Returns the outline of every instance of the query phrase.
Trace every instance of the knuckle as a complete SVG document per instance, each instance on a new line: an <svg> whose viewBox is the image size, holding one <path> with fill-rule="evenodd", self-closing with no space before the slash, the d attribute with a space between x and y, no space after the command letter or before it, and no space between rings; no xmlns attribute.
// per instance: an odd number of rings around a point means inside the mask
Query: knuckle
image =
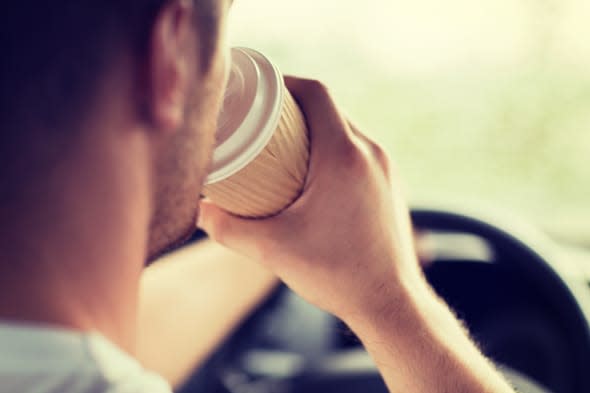
<svg viewBox="0 0 590 393"><path fill-rule="evenodd" d="M351 138L346 138L343 143L342 154L343 163L348 171L355 175L362 175L366 174L369 168L369 162L367 154L361 146Z"/></svg>
<svg viewBox="0 0 590 393"><path fill-rule="evenodd" d="M328 97L330 96L330 92L328 87L322 82L318 80L314 79L310 79L305 81L306 87L308 91L312 94L316 96L324 97Z"/></svg>
<svg viewBox="0 0 590 393"><path fill-rule="evenodd" d="M383 170L388 174L389 174L391 164L390 162L390 158L388 154L383 148L383 147L378 144L372 142L371 145L373 153L373 155Z"/></svg>
<svg viewBox="0 0 590 393"><path fill-rule="evenodd" d="M399 171L399 170L397 166L392 160L388 158L387 163L386 169L386 174L389 180L394 182L398 180L399 176L398 177Z"/></svg>
<svg viewBox="0 0 590 393"><path fill-rule="evenodd" d="M386 158L387 154L383 148L378 144L371 140L368 140L368 143L371 148L374 157L379 161L384 160L382 159Z"/></svg>
<svg viewBox="0 0 590 393"><path fill-rule="evenodd" d="M305 81L309 88L312 89L316 91L327 91L327 86L322 82L316 79L308 79Z"/></svg>
<svg viewBox="0 0 590 393"><path fill-rule="evenodd" d="M347 138L342 149L342 156L345 167L349 173L358 176L365 176L376 171L381 171L390 180L395 170L387 152L379 145L373 142L366 140L355 141L354 138Z"/></svg>

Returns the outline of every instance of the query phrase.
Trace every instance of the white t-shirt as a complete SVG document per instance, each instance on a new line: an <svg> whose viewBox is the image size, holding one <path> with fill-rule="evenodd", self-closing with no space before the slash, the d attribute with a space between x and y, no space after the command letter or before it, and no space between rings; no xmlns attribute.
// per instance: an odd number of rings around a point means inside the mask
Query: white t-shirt
<svg viewBox="0 0 590 393"><path fill-rule="evenodd" d="M118 348L101 335L94 333L82 333L68 330L8 323L0 323L0 393L172 393L171 387L160 377L143 369L137 361Z"/></svg>

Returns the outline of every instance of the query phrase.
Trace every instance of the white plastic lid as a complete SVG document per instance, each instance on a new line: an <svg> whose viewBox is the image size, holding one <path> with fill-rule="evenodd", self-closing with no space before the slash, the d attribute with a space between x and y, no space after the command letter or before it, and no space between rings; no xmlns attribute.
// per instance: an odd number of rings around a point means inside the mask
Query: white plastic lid
<svg viewBox="0 0 590 393"><path fill-rule="evenodd" d="M217 140L217 145L213 154L211 170L206 180L206 184L216 183L231 176L245 167L258 156L269 142L279 123L284 97L284 84L281 73L273 63L260 53L254 50L246 48L232 48L232 64L222 110L220 114L216 136Z"/></svg>

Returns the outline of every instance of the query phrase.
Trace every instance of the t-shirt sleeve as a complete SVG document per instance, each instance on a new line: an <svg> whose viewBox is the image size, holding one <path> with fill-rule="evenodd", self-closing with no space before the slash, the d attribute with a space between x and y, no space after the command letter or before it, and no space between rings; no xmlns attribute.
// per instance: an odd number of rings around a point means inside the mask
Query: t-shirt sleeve
<svg viewBox="0 0 590 393"><path fill-rule="evenodd" d="M168 383L164 379L157 375L149 372L145 372L118 382L110 386L105 390L96 390L96 393L169 393L173 393L172 389Z"/></svg>
<svg viewBox="0 0 590 393"><path fill-rule="evenodd" d="M107 383L103 389L93 389L88 393L173 393L173 390L167 381L159 375L142 367L139 362L120 350L101 336L91 335L87 338L86 343L90 356L93 372L96 377Z"/></svg>

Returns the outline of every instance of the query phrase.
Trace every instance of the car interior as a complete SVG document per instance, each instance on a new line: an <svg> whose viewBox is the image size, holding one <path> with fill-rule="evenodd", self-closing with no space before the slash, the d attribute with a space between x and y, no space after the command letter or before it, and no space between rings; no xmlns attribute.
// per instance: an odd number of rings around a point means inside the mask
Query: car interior
<svg viewBox="0 0 590 393"><path fill-rule="evenodd" d="M412 212L414 224L429 240L429 252L432 258L425 270L427 278L436 291L455 311L485 354L489 356L519 392L584 392L590 389L587 367L590 357L590 281L572 264L567 271L561 266L567 255L535 228L512 222L501 222L463 212L415 207ZM388 392L377 369L359 341L341 321L307 303L287 288L282 286L246 320L185 386L182 392L362 392ZM454 250L437 246L437 242L454 244Z"/></svg>
<svg viewBox="0 0 590 393"><path fill-rule="evenodd" d="M518 2L508 0L391 2L383 0L361 2L336 0L285 2L254 0L234 3L230 23L232 45L253 47L271 57L284 72L322 79L352 118L390 153L407 182L420 255L425 255L424 272L436 292L450 305L472 337L519 392L590 393L590 204L590 174L588 163L590 109L590 47L588 43L590 8L585 0ZM307 303L283 285L250 315L182 388L182 392L266 393L275 392L387 392L373 361L353 333L339 320ZM194 242L206 235L196 234Z"/></svg>

